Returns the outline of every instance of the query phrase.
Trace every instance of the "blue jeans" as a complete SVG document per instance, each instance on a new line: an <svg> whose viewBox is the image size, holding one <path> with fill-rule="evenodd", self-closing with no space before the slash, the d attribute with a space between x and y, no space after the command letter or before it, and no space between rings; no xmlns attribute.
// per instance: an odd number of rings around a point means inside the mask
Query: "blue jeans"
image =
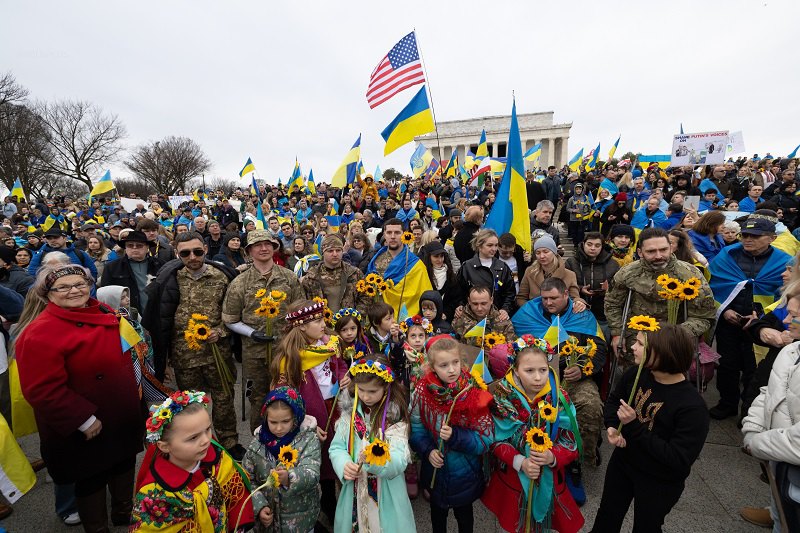
<svg viewBox="0 0 800 533"><path fill-rule="evenodd" d="M69 515L77 512L76 498L75 495L74 484L68 484L60 485L54 483L55 505L56 514L62 519Z"/></svg>

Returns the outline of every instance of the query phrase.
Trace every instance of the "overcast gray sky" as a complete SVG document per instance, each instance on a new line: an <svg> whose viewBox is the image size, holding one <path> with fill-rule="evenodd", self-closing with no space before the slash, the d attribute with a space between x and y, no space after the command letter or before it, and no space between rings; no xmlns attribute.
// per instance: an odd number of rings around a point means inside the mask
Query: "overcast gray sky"
<svg viewBox="0 0 800 533"><path fill-rule="evenodd" d="M800 7L798 0L744 1L534 1L272 2L219 1L117 2L102 1L0 0L0 71L10 70L35 99L86 99L119 116L128 129L130 146L176 134L197 140L213 162L212 175L235 178L249 155L261 176L273 182L290 175L297 155L305 174L313 167L316 181L327 181L361 131L362 155L366 169L394 167L407 174L413 143L384 158L380 133L416 91L412 88L372 111L364 96L372 68L403 35L416 28L439 121L510 113L514 89L519 113L555 111L555 122L573 122L568 154L600 144L603 155L621 132L620 150L665 155L682 121L686 131L742 130L748 153L784 155L800 143L797 23ZM128 174L119 164L115 176Z"/></svg>

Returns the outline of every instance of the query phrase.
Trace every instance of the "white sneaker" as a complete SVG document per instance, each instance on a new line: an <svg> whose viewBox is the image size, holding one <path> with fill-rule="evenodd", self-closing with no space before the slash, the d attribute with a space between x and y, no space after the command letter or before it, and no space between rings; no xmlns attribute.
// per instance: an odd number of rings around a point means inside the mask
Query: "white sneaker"
<svg viewBox="0 0 800 533"><path fill-rule="evenodd" d="M75 526L81 524L81 520L77 511L66 516L62 519L64 524L68 526Z"/></svg>

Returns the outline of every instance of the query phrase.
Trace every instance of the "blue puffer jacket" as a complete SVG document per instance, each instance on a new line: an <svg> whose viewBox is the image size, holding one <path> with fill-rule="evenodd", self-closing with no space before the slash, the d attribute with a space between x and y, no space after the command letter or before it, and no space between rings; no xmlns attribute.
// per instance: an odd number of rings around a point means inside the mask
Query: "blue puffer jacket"
<svg viewBox="0 0 800 533"><path fill-rule="evenodd" d="M697 252L701 254L711 263L717 255L721 249L725 247L725 244L721 236L718 234L711 236L698 233L693 230L687 232Z"/></svg>
<svg viewBox="0 0 800 533"><path fill-rule="evenodd" d="M431 503L442 508L451 508L470 504L479 499L483 492L486 481L483 466L483 456L487 451L492 439L490 435L483 437L474 431L458 427L453 427L453 435L444 445L444 466L436 473L435 485L430 491ZM419 412L419 405L416 401L411 416L411 434L409 440L411 447L421 457L422 469L419 481L421 488L429 489L434 470L428 459L430 452L438 447L438 435L432 435L423 424ZM437 424L438 428L444 420L443 415Z"/></svg>

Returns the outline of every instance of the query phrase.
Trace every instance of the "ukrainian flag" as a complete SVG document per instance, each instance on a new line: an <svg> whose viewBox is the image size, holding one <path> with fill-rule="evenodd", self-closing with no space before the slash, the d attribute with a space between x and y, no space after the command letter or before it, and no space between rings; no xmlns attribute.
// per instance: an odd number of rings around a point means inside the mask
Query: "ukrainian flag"
<svg viewBox="0 0 800 533"><path fill-rule="evenodd" d="M14 183L11 192L11 196L18 198L20 200L25 200L25 195L19 178L17 178Z"/></svg>
<svg viewBox="0 0 800 533"><path fill-rule="evenodd" d="M388 155L400 147L414 140L416 136L435 131L435 125L426 92L426 88L424 84L417 93L406 106L384 130L381 134L386 143L384 150L384 155Z"/></svg>
<svg viewBox="0 0 800 533"><path fill-rule="evenodd" d="M296 162L291 176L287 185L287 194L291 193L294 188L300 189L304 186L302 172L299 163L296 158Z"/></svg>
<svg viewBox="0 0 800 533"><path fill-rule="evenodd" d="M122 352L126 352L132 349L137 344L143 340L139 334L126 318L120 316L119 330L120 328L120 336Z"/></svg>
<svg viewBox="0 0 800 533"><path fill-rule="evenodd" d="M605 190L609 192L610 196L616 195L619 191L618 186L613 182L606 177L601 183L598 189L598 199L600 196L600 191Z"/></svg>
<svg viewBox="0 0 800 533"><path fill-rule="evenodd" d="M545 339L554 347L566 341L571 334L581 334L593 336L605 341L601 328L591 312L575 313L570 299L566 311L560 315L553 315L546 319L541 297L537 297L524 305L512 316L512 324L517 335L531 334L536 337Z"/></svg>
<svg viewBox="0 0 800 533"><path fill-rule="evenodd" d="M523 157L524 160L533 162L535 167L542 154L542 143L537 143L524 154Z"/></svg>
<svg viewBox="0 0 800 533"><path fill-rule="evenodd" d="M306 182L306 190L308 194L316 194L316 188L313 175L313 169L309 170L309 174L308 178Z"/></svg>
<svg viewBox="0 0 800 533"><path fill-rule="evenodd" d="M432 214L433 220L438 220L443 214L440 207L437 203L435 198L431 195L426 197L426 206L432 208Z"/></svg>
<svg viewBox="0 0 800 533"><path fill-rule="evenodd" d="M527 195L524 166L519 129L516 112L515 101L512 106L512 114L508 145L508 157L495 204L491 210L485 224L486 228L494 229L500 235L509 232L516 238L518 244L526 251L531 251L531 240L530 217L527 202Z"/></svg>
<svg viewBox="0 0 800 533"><path fill-rule="evenodd" d="M33 470L29 461L20 447L5 418L0 414L0 479L2 483L3 493L10 503L14 503L26 493L35 485L37 477Z"/></svg>
<svg viewBox="0 0 800 533"><path fill-rule="evenodd" d="M611 148L608 157L609 161L613 158L618 146L619 142L621 138L621 135L619 135L618 138Z"/></svg>
<svg viewBox="0 0 800 533"><path fill-rule="evenodd" d="M241 170L239 174L240 177L244 177L245 174L255 171L255 167L250 157L249 159L249 156L245 165Z"/></svg>
<svg viewBox="0 0 800 533"><path fill-rule="evenodd" d="M361 133L350 150L347 154L339 167L331 178L331 185L335 187L342 188L355 181L357 165L360 160L360 151Z"/></svg>
<svg viewBox="0 0 800 533"><path fill-rule="evenodd" d="M588 166L588 170L594 170L597 164L600 147L600 143L599 142L596 148L593 152L592 158Z"/></svg>
<svg viewBox="0 0 800 533"><path fill-rule="evenodd" d="M468 148L465 154L464 168L468 169L472 169L477 163L475 154L471 152Z"/></svg>
<svg viewBox="0 0 800 533"><path fill-rule="evenodd" d="M384 280L393 280L394 286L383 294L384 301L391 306L399 316L402 304L406 304L409 316L419 315L419 299L424 292L432 289L431 283L424 265L418 256L410 251L407 245L404 245L402 251L392 259L383 275ZM378 273L375 267L376 260L383 254L388 252L388 247L384 246L378 250L368 266L367 273Z"/></svg>
<svg viewBox="0 0 800 533"><path fill-rule="evenodd" d="M421 143L420 142L410 159L410 165L414 174L415 178L418 178L424 174L425 174L434 160L432 152Z"/></svg>
<svg viewBox="0 0 800 533"><path fill-rule="evenodd" d="M475 156L476 159L480 159L489 155L485 129L482 129L481 138L480 136L479 144Z"/></svg>
<svg viewBox="0 0 800 533"><path fill-rule="evenodd" d="M258 196L260 200L260 195L259 188L256 181L255 182L255 177L252 177L252 180L250 190L251 194L254 195Z"/></svg>
<svg viewBox="0 0 800 533"><path fill-rule="evenodd" d="M486 318L485 318L479 322L474 326L466 333L462 336L465 338L473 338L484 337L485 335L486 322Z"/></svg>
<svg viewBox="0 0 800 533"><path fill-rule="evenodd" d="M115 189L115 187L111 179L110 170L107 170L101 179L95 184L90 193L90 197L105 193Z"/></svg>
<svg viewBox="0 0 800 533"><path fill-rule="evenodd" d="M356 175L360 177L361 176L366 173L364 167L363 162L360 158L357 167Z"/></svg>
<svg viewBox="0 0 800 533"><path fill-rule="evenodd" d="M799 148L800 150L800 145L798 145L788 156L787 154L787 159L791 159L795 158L798 151ZM16 181L15 184L16 186Z"/></svg>
<svg viewBox="0 0 800 533"><path fill-rule="evenodd" d="M328 233L338 233L341 222L341 217L337 215L333 216L327 216L325 217L328 222Z"/></svg>
<svg viewBox="0 0 800 533"><path fill-rule="evenodd" d="M457 171L458 165L457 154L457 150L454 149L453 153L452 153L449 161L445 169L445 177L455 177Z"/></svg>
<svg viewBox="0 0 800 533"><path fill-rule="evenodd" d="M670 166L671 155L639 155L638 159L639 163L652 163L654 162L658 164L659 168L664 169ZM648 165L641 165L646 169Z"/></svg>
<svg viewBox="0 0 800 533"><path fill-rule="evenodd" d="M470 370L470 374L477 379L480 378L485 384L489 384L494 380L489 370L488 365L485 361L485 353L483 349L481 349L477 357Z"/></svg>
<svg viewBox="0 0 800 533"><path fill-rule="evenodd" d="M575 171L579 168L583 158L583 148L581 148L569 162L568 165L571 170Z"/></svg>
<svg viewBox="0 0 800 533"><path fill-rule="evenodd" d="M262 206L259 200L256 207L257 210L256 217L257 215L256 226L257 229L267 229L268 225L263 212Z"/></svg>

